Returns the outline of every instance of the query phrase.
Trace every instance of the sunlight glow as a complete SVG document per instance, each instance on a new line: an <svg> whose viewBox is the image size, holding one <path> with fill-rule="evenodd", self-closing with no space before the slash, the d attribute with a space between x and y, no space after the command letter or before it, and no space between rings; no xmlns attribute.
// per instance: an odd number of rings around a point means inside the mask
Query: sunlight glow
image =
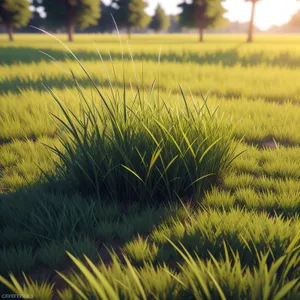
<svg viewBox="0 0 300 300"><path fill-rule="evenodd" d="M295 14L300 7L300 1L294 0L262 0L257 3L255 19L255 24L258 28L262 30L266 30L275 25L279 26L284 24L288 22L293 14ZM231 21L248 22L250 18L251 10L251 3L243 0L226 0L223 5L227 10L225 17ZM149 5L146 11L152 16L158 3L160 3L168 15L169 14L177 14L181 11L177 6L178 4L183 2L183 0L146 0ZM110 3L110 0L104 0L106 4Z"/></svg>
<svg viewBox="0 0 300 300"><path fill-rule="evenodd" d="M255 18L254 22L257 27L262 30L266 30L275 25L280 26L288 22L293 14L295 14L300 7L300 2L296 0L262 0L256 4L256 11ZM241 0L228 0L224 2L224 7L229 11L224 15L231 21L248 22L250 18L251 6L252 4L249 2L245 2Z"/></svg>

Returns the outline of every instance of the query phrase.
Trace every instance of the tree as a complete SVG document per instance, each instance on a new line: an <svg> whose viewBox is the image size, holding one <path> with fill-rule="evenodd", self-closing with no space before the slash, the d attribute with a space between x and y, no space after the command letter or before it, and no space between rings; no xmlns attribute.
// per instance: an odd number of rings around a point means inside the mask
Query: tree
<svg viewBox="0 0 300 300"><path fill-rule="evenodd" d="M87 28L88 26L97 24L97 20L99 19L101 14L100 7L100 0L43 0L42 4L45 8L45 11L47 15L46 20L49 25L57 29L65 26L67 29L69 42L73 41L73 36L76 25L77 26L82 29Z"/></svg>
<svg viewBox="0 0 300 300"><path fill-rule="evenodd" d="M298 10L291 18L288 24L285 25L286 29L291 29L295 30L300 29L300 10Z"/></svg>
<svg viewBox="0 0 300 300"><path fill-rule="evenodd" d="M114 15L116 11L116 9L110 5L105 5L102 1L101 3L101 9L102 15L99 21L98 20L97 28L98 28L100 32L112 32L116 29L112 18L112 15Z"/></svg>
<svg viewBox="0 0 300 300"><path fill-rule="evenodd" d="M180 23L185 27L190 27L192 28L197 27L199 30L199 34L200 42L203 42L204 29L209 28L214 28L221 24L225 20L223 17L224 12L226 12L222 5L222 0L192 0L192 3L182 2L179 6L182 10L180 17Z"/></svg>
<svg viewBox="0 0 300 300"><path fill-rule="evenodd" d="M0 0L0 24L2 24L6 27L9 37L10 41L13 41L13 28L20 28L27 25L32 15L32 13L29 9L30 3L26 0Z"/></svg>
<svg viewBox="0 0 300 300"><path fill-rule="evenodd" d="M168 29L170 25L170 19L165 13L162 7L158 4L153 17L149 26L152 29L156 32L162 31Z"/></svg>
<svg viewBox="0 0 300 300"><path fill-rule="evenodd" d="M113 21L112 15L115 15L116 10L117 9L110 5L107 5L101 1L100 5L101 17L98 21L96 25L93 25L81 31L81 32L88 33L102 33L107 32L111 33L116 29L115 25Z"/></svg>
<svg viewBox="0 0 300 300"><path fill-rule="evenodd" d="M30 4L31 2L30 9L32 12L32 16L26 28L22 29L21 32L32 33L36 33L37 31L36 29L31 27L31 26L39 28L43 28L44 27L45 17L44 8L40 5L42 4L42 0L29 0Z"/></svg>
<svg viewBox="0 0 300 300"><path fill-rule="evenodd" d="M247 2L252 2L251 18L249 23L248 38L248 43L251 43L253 40L254 23L255 10L256 4L256 3L261 0L244 0Z"/></svg>
<svg viewBox="0 0 300 300"><path fill-rule="evenodd" d="M181 26L179 20L179 16L177 15L172 15L168 18L170 18L170 22L169 31L170 33L181 32Z"/></svg>
<svg viewBox="0 0 300 300"><path fill-rule="evenodd" d="M144 10L148 5L142 0L113 0L113 4L117 6L117 10L114 16L118 26L126 28L130 39L131 35L131 31L133 27L140 28L145 28L149 24L150 18L145 12Z"/></svg>

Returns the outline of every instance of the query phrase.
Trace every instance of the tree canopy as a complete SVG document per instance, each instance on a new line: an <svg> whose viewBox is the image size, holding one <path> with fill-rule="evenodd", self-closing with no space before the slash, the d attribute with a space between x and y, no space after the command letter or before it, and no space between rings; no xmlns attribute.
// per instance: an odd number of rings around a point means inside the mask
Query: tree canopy
<svg viewBox="0 0 300 300"><path fill-rule="evenodd" d="M101 17L98 22L97 27L98 28L100 32L111 32L116 29L113 21L112 16L115 15L116 9L110 5L105 5L102 1L101 4Z"/></svg>
<svg viewBox="0 0 300 300"><path fill-rule="evenodd" d="M147 6L144 0L113 0L113 4L115 4L118 8L114 16L118 26L126 28L129 36L130 36L132 28L146 28L150 21L150 17L144 11Z"/></svg>
<svg viewBox="0 0 300 300"><path fill-rule="evenodd" d="M166 30L169 28L170 24L170 20L169 16L166 15L161 5L157 5L154 16L152 18L151 22L149 26L150 28L157 32L161 31Z"/></svg>
<svg viewBox="0 0 300 300"><path fill-rule="evenodd" d="M101 15L100 7L100 0L43 0L42 4L45 8L47 16L46 20L49 26L56 28L66 27L68 31L69 41L73 41L73 36L74 28L78 27L82 29L88 27L88 26L97 24L97 22Z"/></svg>
<svg viewBox="0 0 300 300"><path fill-rule="evenodd" d="M172 33L176 32L180 32L181 30L181 26L179 20L179 16L177 15L171 15L170 17L169 15L170 22L169 31Z"/></svg>
<svg viewBox="0 0 300 300"><path fill-rule="evenodd" d="M183 27L198 28L199 30L200 42L203 42L203 37L204 29L209 28L214 28L222 24L225 20L222 15L226 12L222 5L222 0L192 0L191 3L184 2L179 5L182 9L180 16L180 22Z"/></svg>
<svg viewBox="0 0 300 300"><path fill-rule="evenodd" d="M300 29L300 10L298 10L291 18L288 24L287 23L287 27L291 28L295 28Z"/></svg>
<svg viewBox="0 0 300 300"><path fill-rule="evenodd" d="M20 28L27 25L32 15L32 13L29 9L30 3L26 0L0 0L0 23L4 25L6 27L9 37L10 40L13 41L13 28Z"/></svg>
<svg viewBox="0 0 300 300"><path fill-rule="evenodd" d="M109 32L111 33L116 29L112 16L114 16L116 11L116 8L110 5L106 5L103 1L101 1L100 6L101 16L96 25L92 25L82 30L81 31L81 32L88 33L100 33Z"/></svg>

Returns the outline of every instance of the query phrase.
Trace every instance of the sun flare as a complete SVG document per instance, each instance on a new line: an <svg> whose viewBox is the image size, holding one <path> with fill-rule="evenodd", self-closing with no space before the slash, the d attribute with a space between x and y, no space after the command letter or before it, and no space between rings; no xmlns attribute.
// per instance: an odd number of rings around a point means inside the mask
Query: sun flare
<svg viewBox="0 0 300 300"><path fill-rule="evenodd" d="M255 20L255 24L258 28L262 30L266 30L275 25L279 26L284 24L288 22L291 17L300 7L300 1L294 0L262 0L257 3ZM251 8L251 3L243 0L226 0L223 4L228 11L225 16L231 21L248 22L250 18ZM175 14L180 12L177 5L184 0L147 0L149 6L146 13L153 14L154 11L157 4L160 3L168 14ZM105 0L107 3L111 0Z"/></svg>
<svg viewBox="0 0 300 300"><path fill-rule="evenodd" d="M262 30L266 30L273 26L280 26L288 22L293 14L295 14L298 9L300 9L300 2L296 0L263 0L258 2L256 6L256 12L254 22L257 27ZM251 8L252 3L239 0L227 0L224 4L224 6L228 11L225 16L231 21L248 22L250 18Z"/></svg>

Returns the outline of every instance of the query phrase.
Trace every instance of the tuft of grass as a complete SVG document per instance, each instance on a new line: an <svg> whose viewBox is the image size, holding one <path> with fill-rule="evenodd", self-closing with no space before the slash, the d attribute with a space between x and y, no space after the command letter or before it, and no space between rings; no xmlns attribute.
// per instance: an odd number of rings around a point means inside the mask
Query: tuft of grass
<svg viewBox="0 0 300 300"><path fill-rule="evenodd" d="M61 291L60 290L56 292L61 300L72 300L76 297L75 296L71 288L67 288L69 289L65 289Z"/></svg>
<svg viewBox="0 0 300 300"><path fill-rule="evenodd" d="M4 277L0 276L0 282L6 286L13 292L16 294L25 298L34 298L38 299L49 300L53 299L53 290L54 284L49 284L45 282L41 283L34 281L30 278L28 278L23 272L23 279L24 283L18 283L18 282L15 276L11 274L9 276L11 282L10 282L6 279Z"/></svg>
<svg viewBox="0 0 300 300"><path fill-rule="evenodd" d="M118 230L116 235L120 240L125 242L132 238L135 232L135 229L132 223L129 222L131 221L127 219L129 218L124 218L123 222L120 222L118 225Z"/></svg>
<svg viewBox="0 0 300 300"><path fill-rule="evenodd" d="M185 288L184 293L185 297L190 296L200 299L262 299L266 298L273 299L292 298L299 295L299 277L294 268L295 265L299 265L299 248L295 247L295 242L299 241L299 236L296 236L291 242L285 254L277 259L269 263L270 253L257 253L258 265L252 270L249 268L244 269L241 264L239 255L235 253L224 244L224 260L218 260L211 254L210 259L207 263L196 256L195 260L188 251L183 246L180 248L170 242L184 259L185 264L181 265L182 277L180 278Z"/></svg>
<svg viewBox="0 0 300 300"><path fill-rule="evenodd" d="M208 194L207 192L204 201L205 205L212 207L225 207L223 208L229 207L233 207L233 206L235 202L235 197L229 192L220 190L216 188L213 188Z"/></svg>
<svg viewBox="0 0 300 300"><path fill-rule="evenodd" d="M225 240L221 242L223 249L224 256L219 260L209 252L210 260L204 260L188 251L182 244L177 245L170 240L168 242L184 261L178 265L178 271L174 272L165 265L154 267L151 263L147 263L142 267L134 267L129 258L123 255L124 265L116 254L111 253L112 263L109 267L102 262L97 266L86 256L81 260L68 253L71 260L78 267L78 272L73 271L70 276L57 272L68 285L67 289L57 292L61 299L70 299L75 298L88 299L192 299L297 299L300 293L300 275L298 270L300 265L299 234L297 234L287 246L283 255L275 259L271 250L260 252L255 249L253 255L257 257L258 265L251 267L242 265L239 254L226 245ZM10 281L0 276L0 281L11 290L18 293L29 291L35 296L51 292L53 286L45 283L38 285L24 276L26 284L22 287L14 276L10 274Z"/></svg>
<svg viewBox="0 0 300 300"><path fill-rule="evenodd" d="M89 94L81 85L72 71L74 85L80 98L80 108L77 112L65 106L57 94L48 89L58 106L62 117L52 113L53 118L62 130L58 135L62 147L48 146L59 159L56 165L57 179L65 182L81 193L96 195L99 199L104 198L127 203L150 201L174 201L178 196L190 196L201 193L203 189L212 185L229 166L235 157L236 144L233 138L233 129L223 123L216 110L211 111L207 105L207 98L203 96L197 100L192 96L187 96L179 85L182 101L181 107L173 106L160 98L160 87L156 87L156 79L148 90L140 83L138 75L134 67L134 75L136 79L136 87L132 89L132 96L128 95L126 85L127 79L124 69L122 70L123 78L122 89L117 86L117 76L114 72L113 79L107 74L110 89L110 93L104 93L73 52L65 45L86 76L90 84L95 90L98 99L90 98Z"/></svg>
<svg viewBox="0 0 300 300"><path fill-rule="evenodd" d="M77 257L81 258L85 255L89 257L90 259L95 260L98 256L95 242L90 238L88 237L82 237L80 238L72 238L68 240L65 240L65 249L70 252L74 253Z"/></svg>
<svg viewBox="0 0 300 300"><path fill-rule="evenodd" d="M103 242L110 241L117 235L120 224L119 221L111 220L103 220L103 221L98 223L94 230L94 234L96 238L98 238Z"/></svg>
<svg viewBox="0 0 300 300"><path fill-rule="evenodd" d="M63 263L66 259L65 248L63 244L60 244L53 242L49 243L46 243L42 245L38 252L38 261L45 265L50 267L53 268L57 268L61 267Z"/></svg>
<svg viewBox="0 0 300 300"><path fill-rule="evenodd" d="M149 242L148 239L144 239L140 236L138 236L135 240L130 242L126 243L123 249L124 254L128 256L134 264L140 264L146 261L152 261L157 254L158 250L157 246L154 244Z"/></svg>
<svg viewBox="0 0 300 300"><path fill-rule="evenodd" d="M15 224L13 225L9 225L3 226L0 231L0 240L5 241L5 246L17 246L18 244L29 245L32 243L34 238L32 236L27 230L19 226L15 226Z"/></svg>
<svg viewBox="0 0 300 300"><path fill-rule="evenodd" d="M9 273L20 274L23 270L23 272L27 272L35 266L36 262L36 256L32 246L25 246L19 245L18 247L2 248L0 251L0 262L1 260L0 269L0 273L5 275Z"/></svg>
<svg viewBox="0 0 300 300"><path fill-rule="evenodd" d="M156 224L161 220L163 216L163 212L162 209L156 209L149 206L141 208L140 208L138 212L137 213L132 215L128 221L132 224L135 229L135 231L140 233L141 234L145 234L150 233Z"/></svg>

